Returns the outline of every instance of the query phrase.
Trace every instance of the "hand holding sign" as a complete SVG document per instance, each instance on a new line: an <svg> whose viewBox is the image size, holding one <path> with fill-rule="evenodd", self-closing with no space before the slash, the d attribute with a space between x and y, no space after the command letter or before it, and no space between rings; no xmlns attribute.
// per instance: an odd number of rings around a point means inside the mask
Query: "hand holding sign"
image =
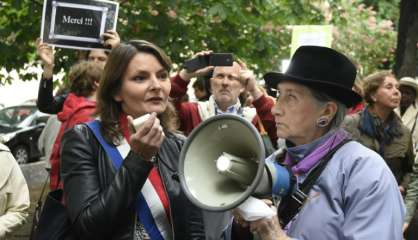
<svg viewBox="0 0 418 240"><path fill-rule="evenodd" d="M36 42L37 48L37 54L40 58L42 62L43 68L43 77L46 79L52 79L53 75L54 59L54 51L53 47L48 45L49 44L44 43L38 38Z"/></svg>
<svg viewBox="0 0 418 240"><path fill-rule="evenodd" d="M45 43L44 44L40 38L39 37L36 41L37 49L37 53L41 60L42 60L42 64L45 66L50 66L54 65L54 52L52 47Z"/></svg>
<svg viewBox="0 0 418 240"><path fill-rule="evenodd" d="M60 47L80 49L105 49L116 46L120 41L119 36L115 33L116 27L119 3L105 0L72 0L71 2L67 0L44 0L44 7L42 21L41 37L43 42ZM103 41L103 38L109 37L110 41ZM112 30L109 32L105 31Z"/></svg>
<svg viewBox="0 0 418 240"><path fill-rule="evenodd" d="M109 47L111 48L109 49L113 49L120 44L120 39L119 35L116 31L110 30L109 30L102 34L102 37L104 41L104 46Z"/></svg>

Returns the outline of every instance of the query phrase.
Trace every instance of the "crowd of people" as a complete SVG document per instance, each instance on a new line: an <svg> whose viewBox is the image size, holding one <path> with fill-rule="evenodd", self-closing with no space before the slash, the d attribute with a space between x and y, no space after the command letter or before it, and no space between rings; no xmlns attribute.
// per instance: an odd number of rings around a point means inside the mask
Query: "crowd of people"
<svg viewBox="0 0 418 240"><path fill-rule="evenodd" d="M416 211L418 198L417 123L418 81L410 77L398 79L389 71L377 72L363 79L358 79L356 66L343 54L327 47L300 46L294 54L285 73L269 72L264 75L265 86L260 86L256 76L237 55L231 66L209 66L190 72L184 68L172 75L172 62L161 48L146 40L133 40L123 43L116 32L106 32L106 43L112 51L92 50L68 71L69 86L61 94L53 96L54 51L45 43L37 41L38 55L44 67L40 85L37 105L41 111L57 115L50 119L43 133L50 146L48 158L51 165L49 190L64 189L62 204L66 207L73 235L77 239L264 239L415 239L418 233L418 215ZM180 153L188 135L204 121L220 114L234 114L253 124L261 132L266 132L271 143L278 150L266 157L266 162L275 162L287 167L294 183L289 194L277 200L274 193L264 201L275 212L275 216L250 221L236 211L213 212L198 208L185 196L178 176ZM0 153L6 151L7 161L0 171L0 239L22 223L26 217L29 201L27 186L7 150L0 145ZM195 90L196 101L184 100L190 84ZM133 120L148 114L148 118L140 126L134 126ZM193 57L209 55L212 51L201 51ZM1 156L0 161L5 161L6 157Z"/></svg>

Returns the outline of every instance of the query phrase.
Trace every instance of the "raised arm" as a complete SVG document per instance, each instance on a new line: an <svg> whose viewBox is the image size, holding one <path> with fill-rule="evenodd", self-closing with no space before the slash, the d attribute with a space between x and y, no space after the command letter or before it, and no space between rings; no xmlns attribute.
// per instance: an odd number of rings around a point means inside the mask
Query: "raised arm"
<svg viewBox="0 0 418 240"><path fill-rule="evenodd" d="M62 107L67 95L66 94L53 97L53 80L54 58L54 51L52 47L42 42L39 38L36 43L37 43L37 53L42 62L43 70L42 76L39 87L38 92L38 96L37 105L40 111L46 113L55 114L61 111Z"/></svg>
<svg viewBox="0 0 418 240"><path fill-rule="evenodd" d="M206 67L201 69L197 69L197 70L193 72L189 72L184 68L181 69L177 75L172 78L171 77L172 87L170 94L170 98L171 97L176 101L174 102L179 102L182 97L187 93L187 87L190 82L191 79L196 77L203 76L207 75L215 67L211 66ZM198 56L207 55L211 53L211 51L203 51L194 55L193 58L197 57Z"/></svg>
<svg viewBox="0 0 418 240"><path fill-rule="evenodd" d="M250 94L253 98L253 106L256 108L257 114L262 122L265 129L268 134L271 141L275 147L277 143L277 138L276 127L273 115L271 111L274 106L274 99L261 90L261 86L258 85L256 78L254 74L251 70L248 70L245 65L241 65L243 69L241 72L241 77L246 85L246 89Z"/></svg>

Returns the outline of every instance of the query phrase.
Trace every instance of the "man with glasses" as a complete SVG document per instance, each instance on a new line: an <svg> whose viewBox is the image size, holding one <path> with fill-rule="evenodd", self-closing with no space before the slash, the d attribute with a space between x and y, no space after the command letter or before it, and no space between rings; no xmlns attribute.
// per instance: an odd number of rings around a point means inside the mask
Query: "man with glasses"
<svg viewBox="0 0 418 240"><path fill-rule="evenodd" d="M171 79L172 87L170 94L174 101L180 120L180 130L189 135L191 131L203 121L213 116L225 113L236 114L246 119L251 122L258 128L260 119L273 144L277 143L277 137L274 119L271 110L274 104L274 100L266 95L259 89L254 75L251 71L247 70L244 63L233 62L232 66L215 67L211 66L188 73L186 69L182 69L176 76ZM230 211L224 212L212 212L204 211L203 213L207 240L227 240L231 239L231 223L232 215ZM188 85L191 79L195 77L205 76L211 73L210 83L211 95L207 101L191 102L181 102L182 97L186 94ZM253 98L253 108L241 106L238 95L247 90ZM243 239L239 234L243 232L238 232L234 234L234 239ZM203 52L196 55L205 55L211 52Z"/></svg>
<svg viewBox="0 0 418 240"><path fill-rule="evenodd" d="M230 113L239 115L250 121L257 127L259 127L258 120L260 120L274 145L277 140L274 119L271 113L271 109L274 104L274 100L265 95L259 88L254 75L251 71L247 70L243 63L234 62L232 66L222 66L215 67L211 66L188 73L186 69L182 69L176 76L171 79L172 83L172 88L170 94L174 101L180 120L180 130L187 135L198 125L203 121L213 116L224 113ZM190 102L182 102L180 101L187 91L187 87L191 79L195 77L203 76L212 73L210 80L211 95L208 101ZM255 108L241 106L238 95L247 90L254 99L253 104ZM200 54L209 54L206 52Z"/></svg>

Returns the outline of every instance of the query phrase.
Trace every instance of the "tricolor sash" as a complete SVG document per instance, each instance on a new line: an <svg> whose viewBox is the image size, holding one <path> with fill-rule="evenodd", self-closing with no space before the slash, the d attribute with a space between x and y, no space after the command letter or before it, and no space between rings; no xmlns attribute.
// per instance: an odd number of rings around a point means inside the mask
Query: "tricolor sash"
<svg viewBox="0 0 418 240"><path fill-rule="evenodd" d="M136 207L138 219L143 225L146 231L152 240L165 240L172 239L171 225L169 221L169 214L163 206L168 204L168 200L165 196L165 190L161 187L162 185L161 179L156 168L153 168L150 173L139 194L136 203ZM124 159L130 151L130 147L126 139L117 147L111 145L107 143L101 134L100 129L100 123L97 119L86 124L92 131L99 142L113 163L114 167L118 170L121 166Z"/></svg>

